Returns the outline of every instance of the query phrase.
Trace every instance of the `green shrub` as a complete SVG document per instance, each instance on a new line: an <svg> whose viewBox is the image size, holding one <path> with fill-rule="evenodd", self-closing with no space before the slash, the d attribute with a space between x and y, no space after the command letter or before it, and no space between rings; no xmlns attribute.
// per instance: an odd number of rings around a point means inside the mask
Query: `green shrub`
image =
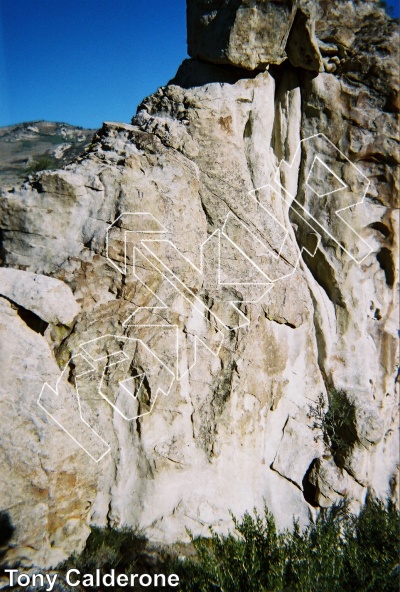
<svg viewBox="0 0 400 592"><path fill-rule="evenodd" d="M45 170L52 170L56 169L58 165L56 159L48 155L43 155L29 163L26 170L28 174Z"/></svg>
<svg viewBox="0 0 400 592"><path fill-rule="evenodd" d="M199 538L192 541L197 552L197 557L195 561L178 562L174 568L175 572L181 575L181 590L200 590L205 592L219 590L226 592L235 592L239 590L245 590L249 592L261 592L280 589L282 578L282 568L284 564L284 549L279 543L280 538L276 531L275 523L271 514L266 509L264 520L255 512L254 519L248 512L240 522L234 518L235 527L240 536L236 537L232 535L222 537L213 532L211 539L203 539Z"/></svg>
<svg viewBox="0 0 400 592"><path fill-rule="evenodd" d="M50 143L54 145L57 145L67 143L71 143L71 139L66 137L62 135L52 135L48 134L50 135L46 135L45 140Z"/></svg>
<svg viewBox="0 0 400 592"><path fill-rule="evenodd" d="M31 140L25 139L23 140L21 140L21 148L24 149L31 149L34 144Z"/></svg>
<svg viewBox="0 0 400 592"><path fill-rule="evenodd" d="M345 586L342 590L359 590L365 592L398 592L400 585L399 547L399 513L393 504L389 503L386 508L383 504L377 501L369 501L358 517L353 517L346 526L345 535L345 551L343 561L342 575Z"/></svg>
<svg viewBox="0 0 400 592"><path fill-rule="evenodd" d="M297 524L292 532L276 533L274 520L267 510L262 521L256 513L254 518L247 514L240 523L235 523L241 538L223 537L213 534L211 539L193 539L197 554L196 561L177 562L173 568L180 576L182 584L180 590L187 592L235 592L239 590L245 592L391 592L398 591L399 581L398 564L399 544L399 512L390 504L386 505L369 499L358 517L347 514L346 503L326 511L321 511L315 523L310 525L302 532Z"/></svg>
<svg viewBox="0 0 400 592"><path fill-rule="evenodd" d="M311 406L309 412L309 417L314 418L314 426L322 431L325 444L335 459L338 466L341 466L356 442L357 441L355 408L354 404L350 401L346 392L333 389L328 392L328 398L329 404L327 409L322 393L319 397L316 406Z"/></svg>
<svg viewBox="0 0 400 592"><path fill-rule="evenodd" d="M266 508L264 516L246 514L241 520L234 519L236 535L222 536L212 531L210 538L191 538L196 554L194 558L178 559L159 553L156 562L148 560L148 551L144 537L127 530L93 529L83 553L72 557L60 567L60 571L74 567L85 573L93 573L97 567L104 573L113 567L117 573L177 573L180 578L179 591L187 592L397 592L399 588L399 551L400 517L398 510L390 503L386 505L369 497L359 516L349 514L346 502L327 510L321 510L315 522L302 530L295 523L293 531L277 532L273 516Z"/></svg>
<svg viewBox="0 0 400 592"><path fill-rule="evenodd" d="M71 568L77 568L83 573L94 573L96 569L100 569L105 573L112 568L118 569L119 573L128 573L135 568L135 560L139 552L144 549L145 538L133 531L128 529L105 529L94 527L87 541L84 551L80 554L75 554L60 566L60 570L67 570Z"/></svg>

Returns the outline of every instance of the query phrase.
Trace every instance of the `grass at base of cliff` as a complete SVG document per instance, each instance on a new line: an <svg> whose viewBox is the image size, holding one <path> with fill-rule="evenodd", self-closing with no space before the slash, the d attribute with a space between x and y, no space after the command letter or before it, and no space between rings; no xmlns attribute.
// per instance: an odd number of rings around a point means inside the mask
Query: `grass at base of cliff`
<svg viewBox="0 0 400 592"><path fill-rule="evenodd" d="M131 532L99 529L94 529L83 553L70 559L62 568L75 567L86 573L100 567L103 573L113 567L119 573L177 573L180 578L179 590L190 592L282 592L288 591L317 592L399 592L399 550L400 516L398 510L390 503L386 504L369 498L360 514L355 516L348 513L345 504L320 513L315 523L309 525L303 532L296 524L292 532L278 533L272 516L266 508L264 516L246 514L241 520L234 519L236 534L225 537L212 533L210 538L191 538L197 555L184 560L160 554L149 563L145 539Z"/></svg>

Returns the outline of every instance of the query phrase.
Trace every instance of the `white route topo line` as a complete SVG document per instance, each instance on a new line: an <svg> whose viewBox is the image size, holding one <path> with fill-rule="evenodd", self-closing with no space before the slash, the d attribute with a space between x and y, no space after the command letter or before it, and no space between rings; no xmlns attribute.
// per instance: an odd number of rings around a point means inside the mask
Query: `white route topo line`
<svg viewBox="0 0 400 592"><path fill-rule="evenodd" d="M313 258L321 242L321 233L325 233L359 265L372 252L372 248L343 218L340 213L363 203L370 184L366 176L323 134L316 134L300 141L291 163L281 160L275 176L274 186L267 184L249 192L248 197L256 203L263 218L264 227L258 230L264 241L235 215L229 212L221 229L215 231L199 246L200 266L196 265L180 251L172 241L164 238L150 239L147 235L165 235L169 232L155 216L148 212L123 212L108 228L106 234L106 258L118 272L126 275L128 271L128 244L135 240L132 252L132 273L138 284L144 286L158 302L157 306L139 307L122 323L122 327L153 328L163 331L172 330L177 338L172 341L174 352L172 366L167 364L141 339L107 334L79 345L84 353L72 356L53 388L45 382L36 403L97 463L111 451L110 446L83 417L78 380L94 373L101 374L96 393L128 422L152 412L159 391L166 396L170 393L174 381L180 381L196 365L198 342L217 357L227 334L247 326L250 321L238 306L244 303L258 303L273 288L274 284L291 276L297 271L304 250ZM353 200L353 191L324 160L323 154L315 154L304 184L319 200L347 191L343 199L352 202L335 210L335 214L351 231L365 251L361 258L357 258L330 232L323 220L320 221L287 190L280 180L285 170L292 170L299 161L301 150L311 150L321 142L325 152L331 152L336 163L349 166L362 186L361 199ZM289 231L257 197L264 190L273 191L310 229L317 240L314 250L296 246L297 252L295 260L290 261L291 251L285 261L286 266L293 268L288 272L273 278L274 269L264 269L249 256L241 244L233 238L235 226L240 229L245 240L250 238L271 261L284 260L283 252L290 238ZM121 348L112 353L96 355L96 346L110 338L118 343L135 344L135 356L138 347L144 348L145 353L155 361L159 384L149 410L138 414L125 412L130 404L138 406L138 397L146 376L145 371L117 382L124 395L124 411L108 392L104 380L109 370L126 363L130 366L132 359ZM228 320L208 308L201 298L193 292L157 253L156 247L161 245L173 251L178 260L182 259L199 276L205 279L205 250L213 247L216 254L216 289L235 287L248 290L248 295L239 300L226 300ZM136 264L141 257L154 274L158 274L190 306L192 311L213 335L214 342L210 343L194 330L189 336L193 341L193 360L181 371L181 331L174 319L178 315L165 304L140 277ZM225 244L241 255L250 270L262 277L260 281L224 281L221 272L221 247ZM339 186L320 193L314 174L317 166L323 167ZM76 375L74 396L69 392L61 392L72 388L63 381L69 367L78 361L86 365L85 371ZM134 319L142 311L170 316L171 322L143 323ZM113 234L123 246L123 263L120 267L113 256ZM58 414L67 401L73 426L67 429ZM235 326L230 326L232 307L239 320ZM131 230L120 226L124 223L139 228ZM135 379L140 379L139 385L135 390ZM123 241L119 238L123 230Z"/></svg>

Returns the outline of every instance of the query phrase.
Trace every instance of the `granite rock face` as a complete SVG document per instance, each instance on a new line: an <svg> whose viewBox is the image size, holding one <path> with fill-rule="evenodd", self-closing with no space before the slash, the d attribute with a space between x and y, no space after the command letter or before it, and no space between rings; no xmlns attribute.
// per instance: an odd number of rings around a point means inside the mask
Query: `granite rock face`
<svg viewBox="0 0 400 592"><path fill-rule="evenodd" d="M56 383L60 373L52 351L40 332L30 327L17 307L4 298L0 298L0 356L2 370L0 384L1 443L0 456L2 475L0 486L1 512L2 522L9 527L11 538L1 536L1 545L7 548L6 560L12 564L37 565L42 566L55 565L77 549L81 549L90 531L86 523L86 517L96 494L96 480L93 469L90 465L83 472L76 470L81 461L78 448L60 437L60 427L36 404L44 382ZM67 418L71 411L70 406L62 411Z"/></svg>
<svg viewBox="0 0 400 592"><path fill-rule="evenodd" d="M30 272L4 267L0 269L0 295L20 306L26 310L30 311L45 322L50 322L56 325L70 325L79 312L80 307L76 302L71 290L66 284L58 280L42 275L38 275Z"/></svg>
<svg viewBox="0 0 400 592"><path fill-rule="evenodd" d="M186 529L206 536L209 524L225 533L231 526L229 510L237 514L266 502L281 528L291 526L294 514L303 524L323 508L348 495L356 511L368 491L382 498L397 496L398 440L396 406L398 243L396 89L396 26L374 2L319 2L297 4L286 2L188 2L189 46L196 59L186 60L171 83L143 101L131 124L105 123L86 153L62 171L36 173L21 187L2 193L0 205L3 272L21 277L22 286L2 290L1 326L4 336L0 357L2 372L2 466L8 467L0 509L8 514L16 531L7 543L9 560L51 566L84 542L89 524L140 527L152 541L171 542L186 539ZM317 48L312 69L294 59L296 38ZM44 312L51 281L65 306L68 318ZM217 24L230 45L209 48L207 36ZM278 27L294 43L267 44ZM40 327L20 311L23 306L47 323ZM252 25L254 47L242 27ZM308 35L296 32L296 18ZM265 65L280 65L265 72Z"/></svg>
<svg viewBox="0 0 400 592"><path fill-rule="evenodd" d="M304 6L297 0L236 0L230 3L223 0L198 0L188 3L187 19L188 29L188 52L192 57L216 63L226 64L249 70L263 70L274 64L280 64L288 58L294 66L318 71L322 69L322 58L320 54L314 28L315 23L313 3L304 2Z"/></svg>

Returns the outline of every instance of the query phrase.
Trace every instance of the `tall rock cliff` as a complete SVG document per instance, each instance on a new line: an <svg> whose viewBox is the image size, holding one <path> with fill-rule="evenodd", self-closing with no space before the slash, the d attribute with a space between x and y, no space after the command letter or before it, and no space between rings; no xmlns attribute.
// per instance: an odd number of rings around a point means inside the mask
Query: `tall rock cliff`
<svg viewBox="0 0 400 592"><path fill-rule="evenodd" d="M0 270L1 390L0 408L1 518L10 533L1 542L9 562L52 566L85 543L89 524L140 527L152 541L186 541L186 529L206 536L209 525L225 533L231 526L230 515L267 504L281 528L290 527L294 515L304 524L319 511L347 495L356 511L368 491L381 498L397 496L398 433L396 417L398 196L398 143L396 123L398 27L375 1L281 0L188 0L188 58L172 81L141 104L131 124L105 123L83 155L63 170L33 174L22 187L2 192L0 205L2 266Z"/></svg>

